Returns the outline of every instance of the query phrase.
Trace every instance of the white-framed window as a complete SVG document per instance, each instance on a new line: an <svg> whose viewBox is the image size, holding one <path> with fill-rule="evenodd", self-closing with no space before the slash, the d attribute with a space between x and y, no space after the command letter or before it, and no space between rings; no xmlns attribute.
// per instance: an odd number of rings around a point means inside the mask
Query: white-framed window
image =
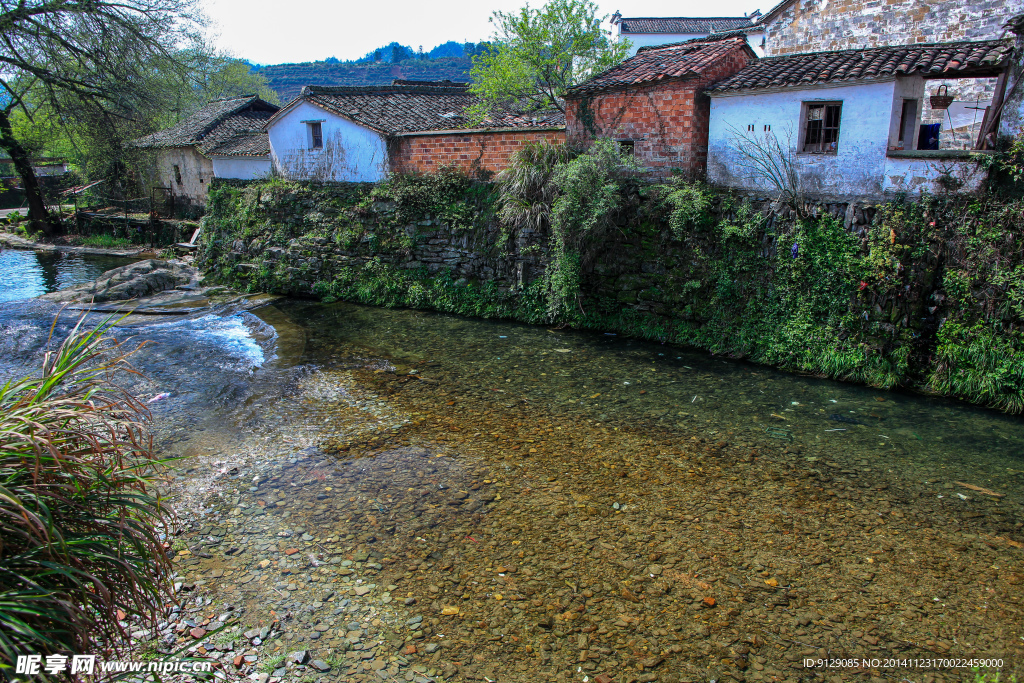
<svg viewBox="0 0 1024 683"><path fill-rule="evenodd" d="M842 105L842 101L828 102L819 102L814 101L803 103L801 122L801 142L800 151L804 153L831 154L836 154L838 150Z"/></svg>

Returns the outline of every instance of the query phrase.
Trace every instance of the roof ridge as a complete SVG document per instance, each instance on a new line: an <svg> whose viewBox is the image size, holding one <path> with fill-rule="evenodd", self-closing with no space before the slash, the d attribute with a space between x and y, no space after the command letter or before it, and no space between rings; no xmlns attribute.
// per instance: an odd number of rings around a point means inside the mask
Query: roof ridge
<svg viewBox="0 0 1024 683"><path fill-rule="evenodd" d="M442 85L425 85L431 82L422 82L415 85L394 84L388 85L354 86L319 86L311 85L303 86L299 97L305 97L320 94L326 95L339 94L381 94L404 93L437 95L446 94L469 94L469 83L462 84L454 82Z"/></svg>
<svg viewBox="0 0 1024 683"><path fill-rule="evenodd" d="M705 17L700 17L692 16L688 17L682 16L677 17L622 17L621 21L632 20L710 20L733 19L737 20L742 19L750 19L746 16L727 16Z"/></svg>
<svg viewBox="0 0 1024 683"><path fill-rule="evenodd" d="M665 49L676 48L691 44L709 44L723 41L727 39L742 37L746 39L746 34L741 28L736 30L711 34L707 36L699 38L694 38L682 41L660 45L644 46L637 50L637 54L644 52L650 52Z"/></svg>
<svg viewBox="0 0 1024 683"><path fill-rule="evenodd" d="M939 48L945 46L999 44L1011 45L1014 40L1008 38L1004 39L990 39L975 41L966 40L931 43L917 43L910 45L901 44L895 45L882 45L859 48L847 48L840 50L824 50L812 52L801 52L760 58L757 63L804 57L810 57L829 54L842 54L860 52L868 52L878 50L890 50L903 48L909 50L928 48Z"/></svg>

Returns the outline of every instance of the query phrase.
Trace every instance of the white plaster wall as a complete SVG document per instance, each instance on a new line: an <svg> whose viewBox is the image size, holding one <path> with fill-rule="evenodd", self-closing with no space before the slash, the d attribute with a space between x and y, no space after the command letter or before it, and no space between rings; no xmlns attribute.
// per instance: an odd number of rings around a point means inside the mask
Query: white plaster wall
<svg viewBox="0 0 1024 683"><path fill-rule="evenodd" d="M944 159L886 158L883 189L887 192L902 192L912 196L923 193L937 194L950 189L935 181L943 174L957 182L959 192L973 192L979 190L986 174L974 159L963 160L955 159Z"/></svg>
<svg viewBox="0 0 1024 683"><path fill-rule="evenodd" d="M210 159L197 152L194 147L159 148L156 158L156 186L170 188L174 196L185 197L198 204L205 204L209 184L214 175L213 165ZM175 165L179 166L182 183L177 183L173 169Z"/></svg>
<svg viewBox="0 0 1024 683"><path fill-rule="evenodd" d="M925 85L924 77L916 76L896 78L893 95L888 142L888 148L895 148L899 138L899 129L901 121L903 105L905 99L917 101L917 108L914 122L910 124L912 128L912 139L904 142L906 150L916 150L920 132L920 126L924 104L923 100Z"/></svg>
<svg viewBox="0 0 1024 683"><path fill-rule="evenodd" d="M883 188L883 179L895 87L894 81L825 88L788 88L779 92L750 91L737 95L725 96L717 95L712 98L709 137L708 179L713 183L735 188L773 192L772 186L756 176L738 150L737 145L751 146L736 139L738 134L762 138L766 135L774 135L785 149L791 150L803 193L815 195L881 195ZM802 105L804 101L843 101L837 151L835 155L797 153ZM754 133L746 132L749 124L754 126ZM763 131L766 125L770 126L770 133Z"/></svg>
<svg viewBox="0 0 1024 683"><path fill-rule="evenodd" d="M632 44L629 52L629 56L634 56L640 47L664 45L682 42L693 39L707 37L707 33L681 34L668 34L664 33L654 34L640 34L624 33L619 36L629 40ZM747 41L750 46L759 57L765 56L763 45L764 33L760 32L747 34Z"/></svg>
<svg viewBox="0 0 1024 683"><path fill-rule="evenodd" d="M272 170L272 165L270 157L212 157L214 175L219 178L226 178L250 180L268 176Z"/></svg>
<svg viewBox="0 0 1024 683"><path fill-rule="evenodd" d="M387 175L388 161L386 144L379 134L320 108L307 102L301 102L274 122L268 129L273 167L286 178L300 180L346 181L351 182L378 182ZM309 150L307 121L322 121L323 149Z"/></svg>

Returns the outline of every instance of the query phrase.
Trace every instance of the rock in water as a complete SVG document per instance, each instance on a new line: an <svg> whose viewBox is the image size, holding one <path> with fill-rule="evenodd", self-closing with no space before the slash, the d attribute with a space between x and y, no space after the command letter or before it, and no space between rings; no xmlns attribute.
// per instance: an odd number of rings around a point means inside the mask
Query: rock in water
<svg viewBox="0 0 1024 683"><path fill-rule="evenodd" d="M194 268L178 262L149 259L117 268L106 272L94 281L41 296L40 299L62 303L78 303L120 301L144 297L192 283L198 279L198 271Z"/></svg>

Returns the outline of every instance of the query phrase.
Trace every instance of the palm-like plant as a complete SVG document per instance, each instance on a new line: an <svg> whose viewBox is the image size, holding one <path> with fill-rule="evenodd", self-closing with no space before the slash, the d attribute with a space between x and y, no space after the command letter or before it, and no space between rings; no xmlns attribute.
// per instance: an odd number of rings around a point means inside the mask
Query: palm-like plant
<svg viewBox="0 0 1024 683"><path fill-rule="evenodd" d="M102 335L111 321L89 330L81 319L56 350L45 352L41 375L7 383L0 390L0 670L11 666L18 654L83 653L122 649L126 640L116 612L150 618L168 595L168 565L158 530L169 521L170 510L153 491L147 477L157 463L143 422L148 412L143 404L112 383L115 373L133 372L120 345Z"/></svg>

